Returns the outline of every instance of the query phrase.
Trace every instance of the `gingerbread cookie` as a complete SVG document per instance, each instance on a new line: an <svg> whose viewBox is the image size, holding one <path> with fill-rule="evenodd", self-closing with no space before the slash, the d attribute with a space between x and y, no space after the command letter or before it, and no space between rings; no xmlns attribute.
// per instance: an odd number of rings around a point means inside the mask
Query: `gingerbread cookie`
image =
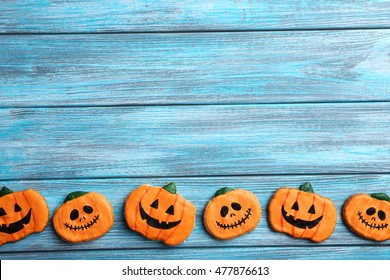
<svg viewBox="0 0 390 280"><path fill-rule="evenodd" d="M384 241L390 239L390 229L389 225L390 221L390 197L383 193L376 193L372 194L357 194L353 195L344 203L342 213L343 219L348 228L360 237L376 241Z"/></svg>
<svg viewBox="0 0 390 280"><path fill-rule="evenodd" d="M231 239L252 231L257 225L261 217L261 206L256 196L252 192L242 189L234 189L226 187L217 191L212 199L208 203L204 212L203 219L206 230L215 238L220 239Z"/></svg>
<svg viewBox="0 0 390 280"><path fill-rule="evenodd" d="M14 242L24 238L30 234L43 231L47 224L49 219L49 210L45 198L37 191L29 189L18 192L14 192L6 187L3 187L0 191L0 245L10 242Z"/></svg>
<svg viewBox="0 0 390 280"><path fill-rule="evenodd" d="M299 189L283 187L276 191L270 201L268 207L268 217L271 228L276 231L285 233L296 238L300 238L309 239L315 242L321 242L329 238L333 232L336 225L337 215L336 208L333 202L329 199L314 193L313 189L310 183L304 183Z"/></svg>
<svg viewBox="0 0 390 280"><path fill-rule="evenodd" d="M176 185L172 182L163 187L159 187L147 185L141 185L130 193L127 198L124 209L124 215L129 228L140 233L150 240L159 240L168 245L173 246L182 243L189 236L193 229L195 221L196 210L192 203L186 200L176 192Z"/></svg>
<svg viewBox="0 0 390 280"><path fill-rule="evenodd" d="M110 230L114 222L114 218L113 207L106 197L99 193L95 192L85 192L77 191L69 194L65 199L63 204L58 207L53 217L53 226L58 235L64 240L70 242L80 242L93 240L102 236Z"/></svg>

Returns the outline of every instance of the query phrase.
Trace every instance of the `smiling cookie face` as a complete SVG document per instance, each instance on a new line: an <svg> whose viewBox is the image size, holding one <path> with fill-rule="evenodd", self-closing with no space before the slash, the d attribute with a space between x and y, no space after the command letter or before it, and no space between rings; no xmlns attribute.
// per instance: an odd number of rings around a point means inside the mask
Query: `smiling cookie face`
<svg viewBox="0 0 390 280"><path fill-rule="evenodd" d="M305 183L299 189L289 188L282 188L276 191L270 201L268 207L268 216L270 224L273 230L286 233L296 238L305 238L317 242L321 242L325 240L332 234L336 224L336 208L331 200L318 195L314 193L310 183Z"/></svg>
<svg viewBox="0 0 390 280"><path fill-rule="evenodd" d="M343 217L344 221L349 228L358 235L364 238L376 241L384 241L390 238L390 229L389 225L390 221L390 198L385 194L381 193L371 194L372 195L364 194L357 194L350 197L345 203L343 207Z"/></svg>
<svg viewBox="0 0 390 280"><path fill-rule="evenodd" d="M190 234L194 226L196 210L192 203L186 200L176 192L176 186L173 182L162 187L158 187L147 185L143 185L137 188L129 194L125 204L124 215L129 228L140 233L150 240L160 240L164 243L171 246L181 244Z"/></svg>
<svg viewBox="0 0 390 280"><path fill-rule="evenodd" d="M254 194L248 191L241 189L221 188L223 189L218 190L212 200L209 201L204 212L204 223L207 231L214 237L220 239L230 239L244 234L253 230L257 225L261 217L261 209L259 201Z"/></svg>
<svg viewBox="0 0 390 280"><path fill-rule="evenodd" d="M58 235L63 239L69 242L79 242L93 240L103 235L110 230L114 221L113 209L111 203L101 194L94 192L74 192L69 194L62 205L57 209L53 217L53 226Z"/></svg>
<svg viewBox="0 0 390 280"><path fill-rule="evenodd" d="M0 192L0 245L4 244L4 243L17 241L31 234L31 233L40 232L44 229L48 222L49 218L49 210L44 197L34 190L30 189L19 192L14 192L4 186Z"/></svg>

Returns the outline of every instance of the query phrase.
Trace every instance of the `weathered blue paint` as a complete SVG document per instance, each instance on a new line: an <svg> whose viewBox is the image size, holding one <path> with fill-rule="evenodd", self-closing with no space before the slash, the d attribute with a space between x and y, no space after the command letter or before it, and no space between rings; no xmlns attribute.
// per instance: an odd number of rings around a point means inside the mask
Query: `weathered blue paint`
<svg viewBox="0 0 390 280"><path fill-rule="evenodd" d="M390 30L334 31L214 33L178 34L139 34L20 36L0 36L0 107L141 105L176 104L221 104L276 103L370 101L390 101L390 61L387 56L390 45Z"/></svg>
<svg viewBox="0 0 390 280"><path fill-rule="evenodd" d="M98 250L92 251L80 250L76 250L64 252L51 251L44 254L36 252L9 254L0 255L4 259L23 260L27 259L42 260L53 259L64 260L100 260L110 260L114 259L125 260L157 260L161 259L166 260L327 260L331 259L338 260L387 260L390 254L390 250L388 246L379 247L377 246L350 246L315 247L311 248L298 246L272 247L255 247L251 246L231 247L221 246L214 248L191 248L187 249L173 248L158 248L138 250L127 249L119 250Z"/></svg>
<svg viewBox="0 0 390 280"><path fill-rule="evenodd" d="M390 102L377 103L269 105L175 106L99 107L77 108L0 109L1 125L7 128L8 132L0 137L0 148L3 152L1 166L3 179L82 178L100 177L183 176L267 174L314 174L390 172L390 143L389 139L390 123Z"/></svg>
<svg viewBox="0 0 390 280"><path fill-rule="evenodd" d="M329 1L319 0L263 1L241 0L210 0L206 1L186 0L109 0L57 1L37 0L33 1L23 0L16 2L2 0L0 6L0 32L31 32L35 33L50 32L109 32L174 31L183 30L187 31L220 30L249 30L333 28L370 28L374 27L383 28L389 27L389 17L390 5L389 1L381 0L370 1L366 0L343 0Z"/></svg>

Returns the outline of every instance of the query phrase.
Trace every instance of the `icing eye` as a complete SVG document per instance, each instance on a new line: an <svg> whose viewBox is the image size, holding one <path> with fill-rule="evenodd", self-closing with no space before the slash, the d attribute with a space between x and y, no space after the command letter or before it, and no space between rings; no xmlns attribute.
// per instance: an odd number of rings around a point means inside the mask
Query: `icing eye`
<svg viewBox="0 0 390 280"><path fill-rule="evenodd" d="M79 211L76 209L75 209L71 211L70 215L70 219L73 220L77 219L79 216Z"/></svg>
<svg viewBox="0 0 390 280"><path fill-rule="evenodd" d="M1 207L0 210L0 216L2 216L7 215L6 211Z"/></svg>
<svg viewBox="0 0 390 280"><path fill-rule="evenodd" d="M227 206L223 206L221 209L220 213L221 217L226 217L227 213L228 215L229 210Z"/></svg>
<svg viewBox="0 0 390 280"><path fill-rule="evenodd" d="M376 209L373 207L371 207L366 210L366 214L371 216L372 215L376 213Z"/></svg>
<svg viewBox="0 0 390 280"><path fill-rule="evenodd" d="M158 205L159 203L157 198L150 206L155 209L158 209Z"/></svg>
<svg viewBox="0 0 390 280"><path fill-rule="evenodd" d="M378 211L378 216L381 221L382 219L382 221L386 219L386 215L385 212L384 212L381 210Z"/></svg>
<svg viewBox="0 0 390 280"><path fill-rule="evenodd" d="M308 213L313 214L315 214L315 209L314 204L309 208Z"/></svg>
<svg viewBox="0 0 390 280"><path fill-rule="evenodd" d="M84 212L88 214L91 214L93 212L93 208L90 206L87 205L83 207Z"/></svg>
<svg viewBox="0 0 390 280"><path fill-rule="evenodd" d="M174 215L174 207L172 204L166 211L167 214Z"/></svg>
<svg viewBox="0 0 390 280"><path fill-rule="evenodd" d="M16 203L15 202L14 208L14 212L20 212L22 210L20 206Z"/></svg>
<svg viewBox="0 0 390 280"><path fill-rule="evenodd" d="M231 205L232 209L236 210L237 211L241 210L241 205L239 203L233 202Z"/></svg>
<svg viewBox="0 0 390 280"><path fill-rule="evenodd" d="M299 206L297 201L293 204L292 209L298 211L299 211Z"/></svg>

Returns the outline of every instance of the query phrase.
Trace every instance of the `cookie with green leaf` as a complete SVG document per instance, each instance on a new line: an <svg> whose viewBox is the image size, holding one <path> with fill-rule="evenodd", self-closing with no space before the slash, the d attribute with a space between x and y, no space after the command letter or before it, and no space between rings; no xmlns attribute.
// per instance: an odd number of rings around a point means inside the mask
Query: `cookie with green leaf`
<svg viewBox="0 0 390 280"><path fill-rule="evenodd" d="M257 225L261 217L261 208L260 203L255 195L251 192L240 188L236 189L226 187L218 190L213 197L208 203L205 209L203 217L204 224L206 229L210 235L217 239L229 239L237 237L252 231Z"/></svg>
<svg viewBox="0 0 390 280"><path fill-rule="evenodd" d="M172 246L180 244L188 238L194 227L195 221L196 210L193 204L177 193L176 185L171 182L162 187L144 184L138 187L129 194L126 200L124 210L124 215L129 228L140 233L147 238L153 240L161 240L164 244Z"/></svg>
<svg viewBox="0 0 390 280"><path fill-rule="evenodd" d="M70 242L81 242L94 240L106 234L111 228L114 222L114 214L112 205L106 197L99 193L95 192L90 192L76 191L67 195L63 204L58 207L53 216L53 226L57 234L64 240Z"/></svg>
<svg viewBox="0 0 390 280"><path fill-rule="evenodd" d="M49 209L45 199L40 193L32 189L28 189L15 192L5 186L0 191L0 245L10 242L14 242L22 239L33 233L37 233L43 231L49 220Z"/></svg>
<svg viewBox="0 0 390 280"><path fill-rule="evenodd" d="M342 213L344 222L350 230L359 236L371 240L381 242L390 239L390 229L389 225L390 221L390 197L384 193L375 193L371 194L357 194L353 195L344 203Z"/></svg>
<svg viewBox="0 0 390 280"><path fill-rule="evenodd" d="M275 191L268 205L268 218L271 228L275 231L287 234L295 238L304 239L308 239L314 242L322 242L331 236L336 226L337 214L336 208L332 200L314 192L312 185L308 181L298 188L282 187Z"/></svg>

